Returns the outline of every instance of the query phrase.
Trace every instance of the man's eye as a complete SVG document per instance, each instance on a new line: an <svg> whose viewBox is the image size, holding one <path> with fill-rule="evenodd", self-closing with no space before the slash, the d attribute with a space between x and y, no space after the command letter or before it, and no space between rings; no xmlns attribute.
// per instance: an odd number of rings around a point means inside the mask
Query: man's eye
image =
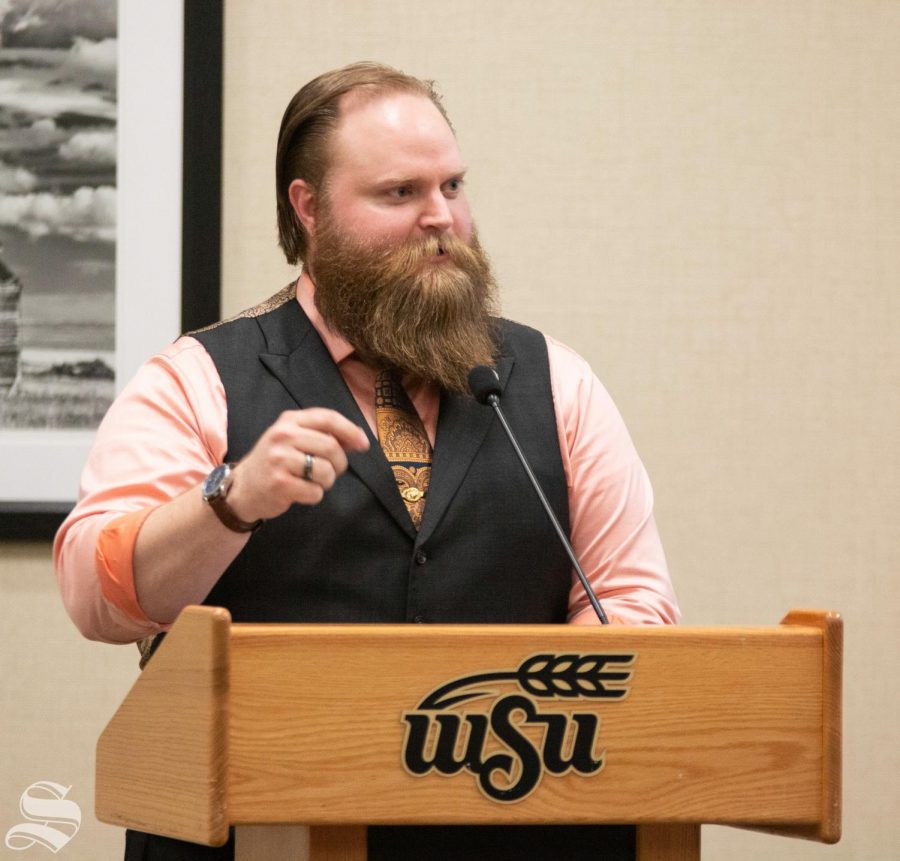
<svg viewBox="0 0 900 861"><path fill-rule="evenodd" d="M412 188L409 186L400 186L390 190L389 195L398 199L404 199L410 197L412 193Z"/></svg>
<svg viewBox="0 0 900 861"><path fill-rule="evenodd" d="M450 193L455 194L459 192L462 188L463 184L463 179L452 179L445 184L445 190Z"/></svg>

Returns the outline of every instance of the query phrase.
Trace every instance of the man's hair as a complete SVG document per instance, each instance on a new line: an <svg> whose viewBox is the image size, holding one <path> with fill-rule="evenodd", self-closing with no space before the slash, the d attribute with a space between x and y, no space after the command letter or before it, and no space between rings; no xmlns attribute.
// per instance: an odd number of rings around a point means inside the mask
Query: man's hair
<svg viewBox="0 0 900 861"><path fill-rule="evenodd" d="M432 81L418 79L385 65L372 62L359 62L323 74L303 86L293 97L285 110L279 131L276 160L276 190L279 243L290 265L306 259L307 249L307 235L292 207L288 192L291 181L302 178L318 191L322 189L329 163L330 142L340 117L339 102L344 95L352 91L373 97L398 92L420 95L430 100L450 125L448 117Z"/></svg>

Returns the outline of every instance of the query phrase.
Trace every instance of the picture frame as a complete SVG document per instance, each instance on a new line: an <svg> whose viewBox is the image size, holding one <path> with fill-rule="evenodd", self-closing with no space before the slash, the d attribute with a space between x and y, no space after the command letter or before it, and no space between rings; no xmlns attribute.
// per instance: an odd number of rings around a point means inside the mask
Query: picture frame
<svg viewBox="0 0 900 861"><path fill-rule="evenodd" d="M220 305L223 0L194 3L182 0L118 0L118 133L116 282L116 391L120 391L144 360L182 333L218 320ZM94 431L21 431L0 431L0 540L50 541L74 503Z"/></svg>

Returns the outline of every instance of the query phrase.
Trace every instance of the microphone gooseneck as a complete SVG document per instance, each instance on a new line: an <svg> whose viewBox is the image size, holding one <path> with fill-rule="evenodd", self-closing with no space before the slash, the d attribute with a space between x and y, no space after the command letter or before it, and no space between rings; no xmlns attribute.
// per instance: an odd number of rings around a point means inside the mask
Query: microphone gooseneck
<svg viewBox="0 0 900 861"><path fill-rule="evenodd" d="M502 387L496 371L488 366L481 365L473 368L469 373L468 382L471 393L479 403L491 406L494 410L541 502L560 541L571 561L583 588L601 624L610 624L607 617L575 555L574 551L551 507L536 477L530 467L500 407L500 398Z"/></svg>

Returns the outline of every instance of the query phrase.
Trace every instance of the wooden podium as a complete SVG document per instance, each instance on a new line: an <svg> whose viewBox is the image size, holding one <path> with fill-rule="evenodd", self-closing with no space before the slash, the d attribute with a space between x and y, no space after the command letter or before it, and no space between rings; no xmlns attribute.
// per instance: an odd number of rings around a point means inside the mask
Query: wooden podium
<svg viewBox="0 0 900 861"><path fill-rule="evenodd" d="M419 824L637 823L639 861L700 859L700 823L728 824L832 843L841 837L841 694L842 620L835 612L791 611L778 627L651 627L233 624L223 608L189 607L184 611L98 740L95 814L105 822L214 846L226 842L229 825L236 827L237 858L365 859L366 824Z"/></svg>

